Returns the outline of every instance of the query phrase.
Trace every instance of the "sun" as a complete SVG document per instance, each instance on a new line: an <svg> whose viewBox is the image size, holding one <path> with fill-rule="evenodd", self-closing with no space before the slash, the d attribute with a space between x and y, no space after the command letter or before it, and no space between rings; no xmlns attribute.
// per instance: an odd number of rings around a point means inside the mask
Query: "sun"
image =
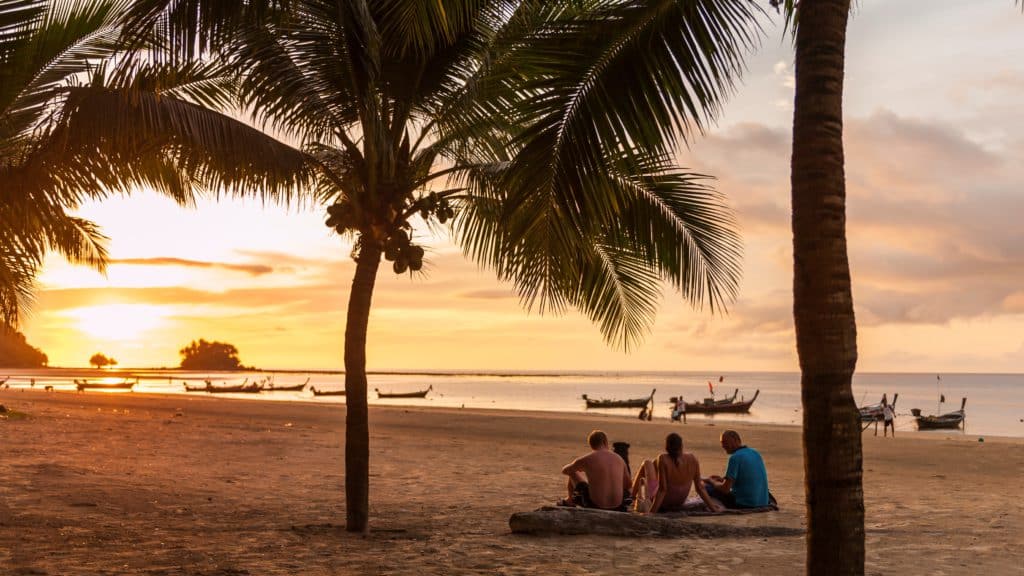
<svg viewBox="0 0 1024 576"><path fill-rule="evenodd" d="M164 307L144 304L110 304L78 308L69 311L68 315L75 319L77 329L97 339L112 341L133 340L154 329L165 325L168 312Z"/></svg>

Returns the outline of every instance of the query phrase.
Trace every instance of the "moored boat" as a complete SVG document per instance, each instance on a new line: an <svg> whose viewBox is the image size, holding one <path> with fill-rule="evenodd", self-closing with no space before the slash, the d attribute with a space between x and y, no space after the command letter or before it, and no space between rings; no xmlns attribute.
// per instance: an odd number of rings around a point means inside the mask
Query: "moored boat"
<svg viewBox="0 0 1024 576"><path fill-rule="evenodd" d="M388 398L425 398L428 393L432 390L432 384L427 389L419 391L403 393L383 392L376 388L374 389L377 393L379 399Z"/></svg>
<svg viewBox="0 0 1024 576"><path fill-rule="evenodd" d="M319 390L315 387L311 387L310 390L315 396L345 396L347 392L343 389L339 390Z"/></svg>
<svg viewBox="0 0 1024 576"><path fill-rule="evenodd" d="M734 394L730 397L726 397L721 399L716 399L713 397L708 397L703 400L704 405L714 404L717 405L725 405L734 403L739 392L738 388L734 390ZM677 401L679 397L671 397L668 402L674 405ZM689 406L694 405L691 403L683 403Z"/></svg>
<svg viewBox="0 0 1024 576"><path fill-rule="evenodd" d="M864 406L859 408L859 415L861 423L868 423L884 420L884 406L887 397L883 394L882 400L876 404ZM892 402L889 407L895 412L895 408L898 398L898 394L894 394Z"/></svg>
<svg viewBox="0 0 1024 576"><path fill-rule="evenodd" d="M138 383L138 379L133 380L135 381L126 380L120 383L91 383L84 379L80 380L75 379L74 382L78 391L83 391L87 389L100 390L130 390Z"/></svg>
<svg viewBox="0 0 1024 576"><path fill-rule="evenodd" d="M656 389L653 389L650 396L642 398L638 398L622 400L608 399L590 399L586 393L581 396L585 401L587 409L594 408L598 409L609 408L643 408L652 402Z"/></svg>
<svg viewBox="0 0 1024 576"><path fill-rule="evenodd" d="M712 398L706 398L702 403L685 403L686 413L747 413L759 395L759 389L755 391L755 395L748 401L744 400L736 401L736 397L738 394L738 388L733 396L723 400L716 400Z"/></svg>
<svg viewBox="0 0 1024 576"><path fill-rule="evenodd" d="M200 386L199 385L195 386L191 386L184 382L183 381L183 385L186 392L207 392L209 384L205 384Z"/></svg>
<svg viewBox="0 0 1024 576"><path fill-rule="evenodd" d="M247 378L241 385L214 386L210 380L206 380L206 386L205 391L211 393L258 393L263 390L263 385L255 382L251 384L247 384Z"/></svg>
<svg viewBox="0 0 1024 576"><path fill-rule="evenodd" d="M961 408L957 411L935 416L936 415L922 416L920 409L916 408L910 410L915 419L919 430L932 429L957 429L961 426L965 419L965 410L966 398L962 398Z"/></svg>
<svg viewBox="0 0 1024 576"><path fill-rule="evenodd" d="M307 378L304 382L300 384L280 386L271 384L263 389L269 391L302 391L306 386L309 382L310 378Z"/></svg>

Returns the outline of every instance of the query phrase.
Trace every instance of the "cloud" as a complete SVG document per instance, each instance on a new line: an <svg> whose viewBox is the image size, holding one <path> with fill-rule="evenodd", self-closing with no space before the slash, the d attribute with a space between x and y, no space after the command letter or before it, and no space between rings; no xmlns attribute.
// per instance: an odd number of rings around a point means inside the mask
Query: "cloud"
<svg viewBox="0 0 1024 576"><path fill-rule="evenodd" d="M858 319L865 325L892 323L946 323L955 318L978 318L1016 312L1024 305L1019 286L1024 285L1024 229L1017 221L1024 212L1024 165L1012 152L990 147L971 138L963 127L931 119L909 118L882 110L861 118L846 119L847 234ZM791 267L789 173L790 138L788 130L744 123L706 138L695 146L683 163L718 178L716 185L735 205L748 246L747 270L762 268L744 290L747 297L768 298L767 291L788 289ZM750 330L784 326L791 314L784 308L747 309L741 302L733 309L738 316L750 316ZM783 258L766 258L777 251Z"/></svg>
<svg viewBox="0 0 1024 576"><path fill-rule="evenodd" d="M482 299L491 300L516 298L515 294L511 289L483 289L464 292L458 295L460 298L471 299Z"/></svg>
<svg viewBox="0 0 1024 576"><path fill-rule="evenodd" d="M317 257L307 257L300 254L272 251L265 251L241 249L235 250L237 254L255 261L273 262L276 267L300 268L319 267L335 263L352 262L347 256L349 249L347 245L339 249L339 257L335 260L327 260Z"/></svg>
<svg viewBox="0 0 1024 576"><path fill-rule="evenodd" d="M336 286L314 285L294 287L272 287L249 289L238 289L219 292L182 287L127 288L123 287L99 288L76 288L43 290L39 295L39 306L48 311L57 311L108 303L165 305L170 306L223 306L233 310L293 306L339 297L342 290Z"/></svg>
<svg viewBox="0 0 1024 576"><path fill-rule="evenodd" d="M213 268L243 272L256 276L273 272L274 268L269 266L256 264L242 264L218 262L210 262L168 257L156 257L152 258L137 258L115 259L110 260L110 264L127 265L158 266L174 266L204 268Z"/></svg>
<svg viewBox="0 0 1024 576"><path fill-rule="evenodd" d="M1024 291L1017 291L1005 297L1002 302L1002 309L1008 312L1024 314ZM1022 351L1024 351L1024 346L1022 346Z"/></svg>
<svg viewBox="0 0 1024 576"><path fill-rule="evenodd" d="M881 110L864 119L848 121L844 137L848 180L850 185L873 197L882 196L889 199L910 200L931 204L955 201L980 184L979 175L988 175L999 171L1005 160L971 140L957 127L936 121L901 117L891 112Z"/></svg>
<svg viewBox="0 0 1024 576"><path fill-rule="evenodd" d="M791 66L785 60L780 60L775 63L773 67L773 72L776 76L783 77L782 86L791 91L795 88L795 74Z"/></svg>

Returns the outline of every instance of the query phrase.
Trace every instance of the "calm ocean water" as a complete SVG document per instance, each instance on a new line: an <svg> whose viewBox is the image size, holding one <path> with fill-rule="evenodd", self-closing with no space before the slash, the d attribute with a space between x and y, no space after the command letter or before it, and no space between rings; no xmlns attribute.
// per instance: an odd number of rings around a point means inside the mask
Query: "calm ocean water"
<svg viewBox="0 0 1024 576"><path fill-rule="evenodd" d="M716 422L741 422L799 425L801 421L798 373L745 372L723 373L685 372L647 372L483 373L453 371L441 372L370 374L370 404L510 409L587 413L581 395L585 393L594 398L644 398L655 388L655 419L668 419L670 412L668 397L682 394L688 401L698 401L708 395L707 381L713 381L718 398L739 388L741 397L751 398L758 389L761 393L748 415L690 416L691 422L713 417ZM965 432L947 431L917 432L909 409L920 407L925 415L958 410L961 397L967 397L965 434L1024 437L1024 374L942 374L940 383L934 374L906 374L862 373L855 375L854 392L859 405L877 403L883 393L899 395L897 406L897 430L916 433L947 435ZM216 385L241 383L246 377L251 382L273 375L276 385L299 384L309 377L311 385L323 390L343 389L343 374L297 372L217 373L150 370L127 371L141 379L134 393L185 393L181 382L197 385L209 377ZM74 389L72 379L87 376L98 383L95 371L50 369L46 370L12 370L0 372L0 379L9 375L12 388L27 386L33 377L37 387L52 385L57 389ZM345 397L314 397L310 392L265 392L258 394L226 394L222 396L277 401L309 401L343 404ZM409 392L428 388L434 387L426 399L377 399L374 388L387 392ZM638 410L593 410L601 414L637 415ZM945 395L946 403L938 407L939 394ZM109 381L122 381L118 376Z"/></svg>

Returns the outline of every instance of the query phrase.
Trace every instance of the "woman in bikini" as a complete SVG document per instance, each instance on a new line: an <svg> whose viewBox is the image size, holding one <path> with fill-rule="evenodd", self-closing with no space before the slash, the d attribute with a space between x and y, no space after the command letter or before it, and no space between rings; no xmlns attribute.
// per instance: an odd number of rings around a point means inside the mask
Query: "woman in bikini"
<svg viewBox="0 0 1024 576"><path fill-rule="evenodd" d="M676 511L682 508L688 497L691 484L710 510L718 511L722 508L710 498L701 479L698 459L692 453L683 453L683 440L677 433L671 433L666 437L665 444L666 453L659 455L655 462L645 461L641 467L633 484L634 492L638 492L641 486L647 490L648 497L653 499L650 510L651 513Z"/></svg>

